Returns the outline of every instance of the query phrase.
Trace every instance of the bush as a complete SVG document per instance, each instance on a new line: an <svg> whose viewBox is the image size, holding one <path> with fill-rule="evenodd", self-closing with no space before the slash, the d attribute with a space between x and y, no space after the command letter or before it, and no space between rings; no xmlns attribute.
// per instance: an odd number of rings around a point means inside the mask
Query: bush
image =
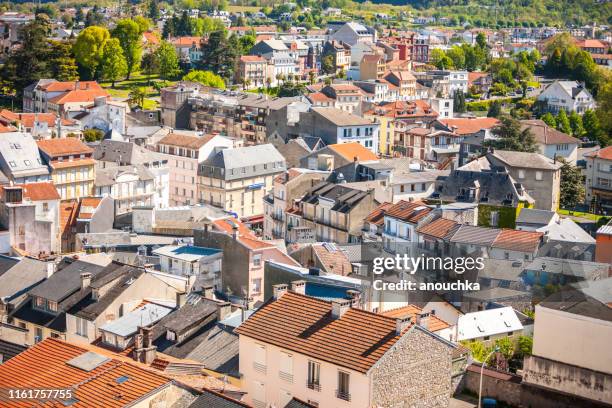
<svg viewBox="0 0 612 408"><path fill-rule="evenodd" d="M83 137L86 142L93 142L101 140L104 136L104 132L98 129L87 129L83 131Z"/></svg>

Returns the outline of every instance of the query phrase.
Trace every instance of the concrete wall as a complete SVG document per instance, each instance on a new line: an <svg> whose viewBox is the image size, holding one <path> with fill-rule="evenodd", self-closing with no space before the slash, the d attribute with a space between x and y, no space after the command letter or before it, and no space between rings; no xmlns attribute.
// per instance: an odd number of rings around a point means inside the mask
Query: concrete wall
<svg viewBox="0 0 612 408"><path fill-rule="evenodd" d="M512 375L508 373L501 373L507 379L501 379L486 373L493 371L486 368L483 376L482 397L490 397L514 406L518 406L521 401L521 377ZM470 366L466 372L464 385L466 389L473 393L478 394L479 390L480 374L480 367L475 371L471 370L476 366Z"/></svg>
<svg viewBox="0 0 612 408"><path fill-rule="evenodd" d="M395 407L399 406L422 407L449 407L451 391L451 347L447 344L414 326L410 332L405 334L381 359L371 370L372 394L371 406Z"/></svg>
<svg viewBox="0 0 612 408"><path fill-rule="evenodd" d="M93 217L89 223L89 233L95 233L108 232L113 228L114 214L114 199L108 196L103 198L98 207Z"/></svg>

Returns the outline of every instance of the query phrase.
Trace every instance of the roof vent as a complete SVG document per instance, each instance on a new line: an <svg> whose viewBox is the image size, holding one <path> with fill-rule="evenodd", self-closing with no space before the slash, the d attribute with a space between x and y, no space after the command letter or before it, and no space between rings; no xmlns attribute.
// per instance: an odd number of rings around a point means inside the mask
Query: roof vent
<svg viewBox="0 0 612 408"><path fill-rule="evenodd" d="M115 380L117 384L122 384L130 379L129 378L129 377L124 375L117 378Z"/></svg>
<svg viewBox="0 0 612 408"><path fill-rule="evenodd" d="M89 372L109 361L110 361L110 358L101 355L93 352L86 352L66 362L70 366Z"/></svg>

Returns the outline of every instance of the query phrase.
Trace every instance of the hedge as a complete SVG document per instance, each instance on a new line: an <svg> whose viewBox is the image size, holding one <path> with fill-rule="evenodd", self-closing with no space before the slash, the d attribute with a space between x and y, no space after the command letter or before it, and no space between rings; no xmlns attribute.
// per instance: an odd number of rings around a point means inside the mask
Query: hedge
<svg viewBox="0 0 612 408"><path fill-rule="evenodd" d="M468 111L488 111L490 106L493 101L498 101L503 104L510 103L514 103L520 100L522 98L515 98L510 97L506 98L492 99L480 101L467 102L466 107Z"/></svg>

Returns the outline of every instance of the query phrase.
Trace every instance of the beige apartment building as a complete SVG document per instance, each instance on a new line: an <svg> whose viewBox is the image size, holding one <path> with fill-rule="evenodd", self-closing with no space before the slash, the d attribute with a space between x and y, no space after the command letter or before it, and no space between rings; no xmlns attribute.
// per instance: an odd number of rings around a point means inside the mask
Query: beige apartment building
<svg viewBox="0 0 612 408"><path fill-rule="evenodd" d="M157 151L168 155L169 181L169 206L192 205L198 203L198 184L197 180L198 164L205 160L217 150L234 146L233 139L218 135L197 136L196 134L176 133L170 133L158 142Z"/></svg>
<svg viewBox="0 0 612 408"><path fill-rule="evenodd" d="M212 205L234 213L240 217L248 217L264 214L263 204L264 198L272 189L274 178L286 170L285 159L272 144L265 144L229 149L221 149L200 164L198 168L198 180L199 202Z"/></svg>
<svg viewBox="0 0 612 408"><path fill-rule="evenodd" d="M50 169L53 182L62 200L71 199L77 199L91 195L94 187L95 174L94 167L93 150L75 137L63 138L49 139L37 141L37 144L43 158Z"/></svg>
<svg viewBox="0 0 612 408"><path fill-rule="evenodd" d="M246 402L257 408L273 406L283 407L294 398L322 408L348 407L353 408L416 406L436 408L448 406L451 393L451 351L455 346L425 329L427 317L417 318L418 324L411 318L397 319L351 307L352 300L327 301L304 295L306 281L293 281L289 292L286 284L273 286L275 296L235 330L239 337L240 371Z"/></svg>

